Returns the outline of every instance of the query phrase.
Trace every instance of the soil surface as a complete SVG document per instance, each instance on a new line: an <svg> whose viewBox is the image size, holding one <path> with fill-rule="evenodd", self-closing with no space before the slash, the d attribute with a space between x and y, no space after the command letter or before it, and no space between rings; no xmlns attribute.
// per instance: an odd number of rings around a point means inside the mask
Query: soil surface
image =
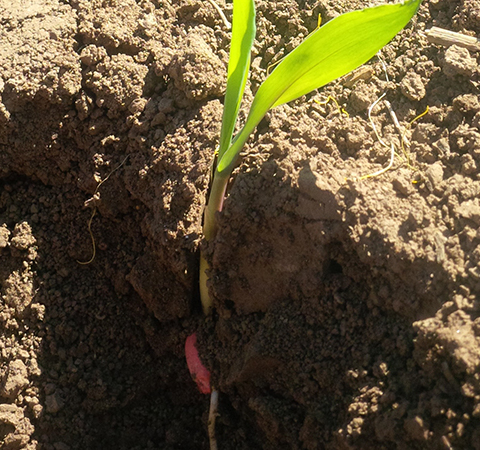
<svg viewBox="0 0 480 450"><path fill-rule="evenodd" d="M208 247L215 314L205 320L199 304L197 283L202 214L213 151L218 140L230 34L210 2L197 0L0 0L0 447L6 449L208 449L206 426L209 399L198 392L184 364L184 338L197 330L199 351L221 393L217 430L219 449L480 449L480 53L457 46L445 47L430 43L423 32L433 25L473 36L480 36L479 0L425 0L417 17L380 54L353 75L269 113L248 143L220 217L220 233ZM316 26L319 13L324 21L365 4L357 0L257 0L257 33L245 106L250 102L269 66L287 54ZM392 142L397 151L390 171L370 177L389 163ZM229 19L233 5L218 1ZM397 116L401 130L394 124L386 99ZM384 98L367 114L372 104L385 92Z"/></svg>

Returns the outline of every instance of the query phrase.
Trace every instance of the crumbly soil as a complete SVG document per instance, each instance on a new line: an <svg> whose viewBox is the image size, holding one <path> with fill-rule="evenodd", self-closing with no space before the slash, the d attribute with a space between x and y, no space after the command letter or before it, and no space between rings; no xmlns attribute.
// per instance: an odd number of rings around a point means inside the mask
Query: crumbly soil
<svg viewBox="0 0 480 450"><path fill-rule="evenodd" d="M197 0L0 0L0 447L6 449L208 449L206 430L208 398L197 391L184 363L184 338L197 330L200 353L221 393L217 430L219 449L480 449L480 92L479 51L430 44L422 32L434 25L473 36L480 35L479 0L425 0L416 19L381 53L385 66L376 58L355 74L269 113L252 136L229 190L216 239L206 249L211 263L210 286L216 309L213 317L202 317L197 284L202 215L212 154L218 139L228 55L229 32L209 2ZM246 105L272 65L314 29L320 13L324 22L343 12L363 6L358 0L257 0L257 32ZM407 138L402 150L400 135L383 100L368 114L368 109L384 92ZM367 178L389 163L391 142L397 150L391 171ZM230 18L232 5L218 0Z"/></svg>

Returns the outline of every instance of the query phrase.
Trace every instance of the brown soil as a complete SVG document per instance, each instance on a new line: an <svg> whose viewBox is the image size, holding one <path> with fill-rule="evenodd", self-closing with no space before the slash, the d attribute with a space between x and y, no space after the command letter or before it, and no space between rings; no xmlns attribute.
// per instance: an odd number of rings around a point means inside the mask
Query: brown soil
<svg viewBox="0 0 480 450"><path fill-rule="evenodd" d="M477 0L425 0L417 18L382 52L390 82L377 58L371 61L358 80L345 79L268 114L248 144L220 218L220 233L209 249L216 314L203 319L196 286L203 206L211 157L218 137L224 91L229 34L210 3L198 0L0 0L0 447L7 449L206 449L207 398L197 392L184 363L183 347L186 336L197 329L201 354L221 392L217 431L220 449L480 449L480 118L478 52L430 44L420 32L434 25L473 35L480 35L480 8ZM267 67L291 49L314 28L320 12L324 21L365 4L358 1L258 0L258 35L252 60L252 80L247 89L248 101L264 78ZM407 134L411 166L396 157L392 171L359 181L388 163L389 151L376 139L366 110L384 91ZM399 144L400 137L383 102L372 113L384 141ZM341 114L333 102L321 104L331 94L350 115ZM409 126L429 105L429 112Z"/></svg>

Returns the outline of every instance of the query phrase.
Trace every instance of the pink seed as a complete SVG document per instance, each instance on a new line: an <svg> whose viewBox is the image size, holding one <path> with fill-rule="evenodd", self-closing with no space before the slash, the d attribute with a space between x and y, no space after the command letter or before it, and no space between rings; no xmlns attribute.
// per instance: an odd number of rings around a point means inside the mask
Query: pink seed
<svg viewBox="0 0 480 450"><path fill-rule="evenodd" d="M188 368L192 378L195 381L200 392L204 394L211 394L210 377L210 373L206 367L202 363L199 357L198 351L196 347L197 338L196 333L194 333L187 337L185 344L185 354Z"/></svg>

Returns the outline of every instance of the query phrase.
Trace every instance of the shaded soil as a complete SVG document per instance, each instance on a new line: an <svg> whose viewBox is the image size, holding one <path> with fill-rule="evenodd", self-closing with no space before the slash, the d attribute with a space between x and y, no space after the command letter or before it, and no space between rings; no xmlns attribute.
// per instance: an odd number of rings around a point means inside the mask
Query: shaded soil
<svg viewBox="0 0 480 450"><path fill-rule="evenodd" d="M202 318L197 289L201 220L212 153L219 135L229 35L214 8L207 2L192 0L118 1L0 0L0 447L7 449L206 449L207 398L198 393L185 366L183 351L185 337L197 329L200 352L221 392L217 431L220 449L480 449L480 149L479 52L430 44L422 32L433 25L472 35L480 35L480 8L476 0L426 0L415 20L381 53L386 69L378 58L356 73L268 114L248 144L221 214L219 235L208 249L211 266L210 288L217 308L212 318ZM284 0L276 2L257 1L258 34L252 57L252 81L246 88L249 102L269 68L316 27L318 13L325 21L364 4L357 1ZM384 92L409 140L387 173L362 179L389 164L389 152L376 137L367 110ZM401 138L383 101L374 108L371 117L384 142L400 147Z"/></svg>

